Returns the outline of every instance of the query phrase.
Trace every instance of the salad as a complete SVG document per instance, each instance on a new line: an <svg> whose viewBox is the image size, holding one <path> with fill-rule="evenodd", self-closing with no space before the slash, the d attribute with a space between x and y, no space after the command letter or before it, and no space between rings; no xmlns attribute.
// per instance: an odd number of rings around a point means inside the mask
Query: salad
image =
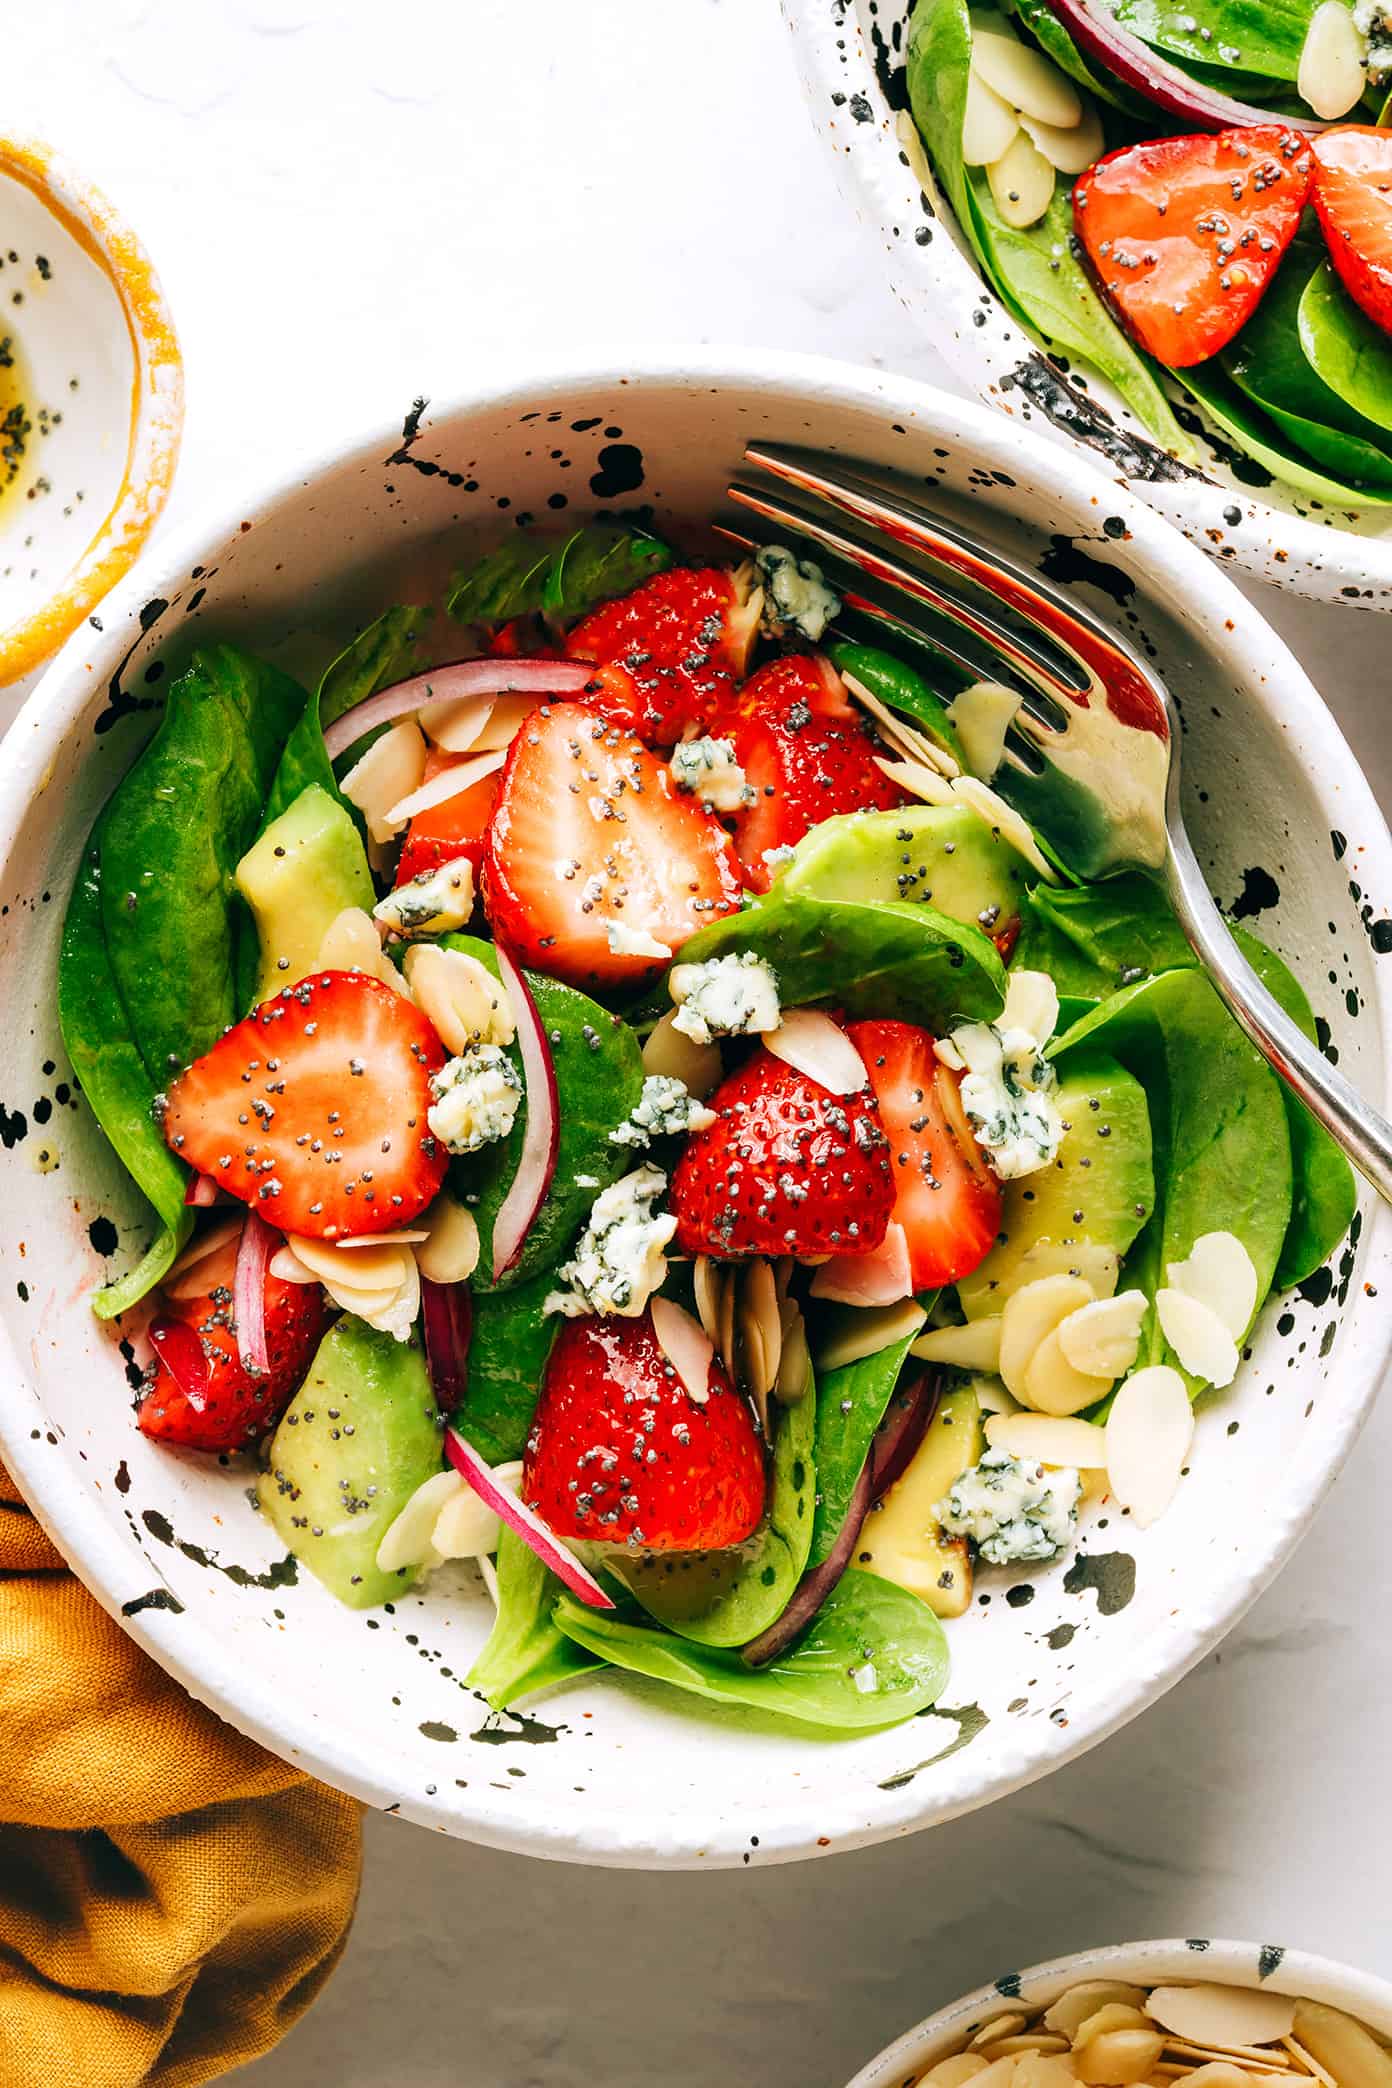
<svg viewBox="0 0 1392 2088"><path fill-rule="evenodd" d="M983 274L1008 311L1067 368L1102 375L1162 449L1187 466L1201 434L1239 482L1258 487L1277 479L1311 501L1346 511L1392 501L1392 9L1375 0L1191 0L1171 9L1147 0L1001 0L1000 10L968 6L968 0L914 0L906 52L906 145L926 148L933 173Z"/></svg>
<svg viewBox="0 0 1392 2088"><path fill-rule="evenodd" d="M1279 2080L1298 2088L1315 2080L1325 2088L1392 2088L1392 2053L1363 2023L1325 2004L1268 1991L1209 1982L1145 1986L1117 1978L1094 1978L1073 1983L1045 2010L1006 2007L981 2025L964 2045L913 2078L917 2088L964 2088L973 2081L985 2088L1072 2088L1078 2081L1099 2088L1128 2088L1128 2084L1191 2081L1195 2088L1267 2088Z"/></svg>
<svg viewBox="0 0 1392 2088"><path fill-rule="evenodd" d="M476 1561L497 1615L469 1681L495 1708L600 1666L835 1730L887 1725L932 1703L949 1673L945 1622L963 1615L977 1572L1019 1574L1061 1557L1103 1495L1144 1525L1169 1506L1190 1449L1193 1399L1230 1381L1262 1299L1316 1270L1347 1230L1355 1200L1349 1169L1224 1013L1156 887L1139 878L1070 886L991 785L1014 699L936 657L887 653L808 561L775 547L734 568L686 562L647 532L601 521L555 542L522 531L454 577L441 615L403 604L368 626L308 692L270 663L223 644L201 648L169 687L159 728L99 815L65 916L58 998L66 1045L88 1103L158 1220L147 1251L93 1306L146 1346L136 1425L172 1453L256 1457L259 1509L292 1554L353 1608L385 1603L455 1559ZM1276 955L1237 930L1264 980L1314 1034L1306 997Z"/></svg>

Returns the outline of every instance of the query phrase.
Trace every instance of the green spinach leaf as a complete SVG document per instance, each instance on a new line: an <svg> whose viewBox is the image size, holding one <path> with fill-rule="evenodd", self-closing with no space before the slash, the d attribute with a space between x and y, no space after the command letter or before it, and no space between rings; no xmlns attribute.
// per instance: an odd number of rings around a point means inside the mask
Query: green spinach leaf
<svg viewBox="0 0 1392 2088"><path fill-rule="evenodd" d="M1378 503L1382 496L1353 487L1316 469L1305 457L1294 454L1294 445L1274 421L1238 389L1217 358L1173 373L1175 379L1196 400L1215 427L1237 445L1243 454L1229 466L1240 481L1259 488L1273 478L1305 495L1339 509L1353 509Z"/></svg>
<svg viewBox="0 0 1392 2088"><path fill-rule="evenodd" d="M1186 0L1183 9L1176 9L1165 0L1118 0L1113 11L1117 22L1154 48L1212 72L1220 63L1227 74L1230 89L1245 98L1248 79L1254 74L1285 82L1295 82L1304 41L1317 0Z"/></svg>
<svg viewBox="0 0 1392 2088"><path fill-rule="evenodd" d="M1392 497L1392 455L1388 455L1386 431L1356 411L1321 379L1304 353L1299 330L1304 290L1320 265L1322 249L1309 239L1287 257L1254 314L1219 360L1240 390L1268 414L1279 429L1316 462L1352 485Z"/></svg>
<svg viewBox="0 0 1392 2088"><path fill-rule="evenodd" d="M649 1556L616 1565L614 1571L650 1615L683 1638L714 1647L739 1647L760 1634L783 1613L807 1564L813 1536L817 1476L814 1449L820 1403L810 1377L803 1397L787 1408L775 1405L776 1427L767 1507L763 1523L749 1543L723 1551Z"/></svg>
<svg viewBox="0 0 1392 2088"><path fill-rule="evenodd" d="M466 1392L454 1418L454 1424L491 1465L522 1457L545 1368L559 1321L543 1312L544 1299L554 1283L550 1268L528 1281L499 1291L474 1290Z"/></svg>
<svg viewBox="0 0 1392 2088"><path fill-rule="evenodd" d="M1316 376L1364 420L1392 432L1392 340L1364 314L1342 286L1330 262L1324 260L1310 274L1300 295L1297 322L1300 347Z"/></svg>
<svg viewBox="0 0 1392 2088"><path fill-rule="evenodd" d="M876 1353L823 1374L817 1385L816 1436L817 1504L809 1562L813 1567L823 1562L834 1547L876 1430L886 1411L913 1341L921 1328Z"/></svg>
<svg viewBox="0 0 1392 2088"><path fill-rule="evenodd" d="M462 624L497 623L540 612L556 622L576 619L604 601L627 592L674 563L669 546L643 530L605 522L591 522L561 541L521 532L452 577L446 599L447 612Z"/></svg>
<svg viewBox="0 0 1392 2088"><path fill-rule="evenodd" d="M1154 122L1154 106L1108 73L1093 66L1079 49L1070 34L1045 0L1005 0L1005 9L1064 73L1101 100L1149 125Z"/></svg>
<svg viewBox="0 0 1392 2088"><path fill-rule="evenodd" d="M359 810L342 796L323 739L323 730L360 702L410 675L417 643L430 617L429 609L408 605L393 606L366 628L329 665L290 734L275 775L264 816L264 825L277 818L309 785L317 785L336 797L361 824ZM350 751L349 764L366 750L362 743Z"/></svg>
<svg viewBox="0 0 1392 2088"><path fill-rule="evenodd" d="M633 1147L610 1143L610 1133L624 1123L642 1094L641 1046L630 1026L574 988L539 974L527 973L527 980L550 1043L558 1094L559 1132L555 1171L549 1192L534 1220L517 1263L501 1281L509 1289L558 1264L573 1243L597 1194L640 1162ZM492 1227L520 1162L528 1107L524 1099L508 1138L452 1164L455 1185L471 1199L483 1244L474 1290L490 1288ZM444 946L475 956L497 975L497 956L491 943L451 934L440 939ZM521 1052L515 1043L508 1051L522 1078Z"/></svg>
<svg viewBox="0 0 1392 2088"><path fill-rule="evenodd" d="M965 768L966 759L945 704L916 670L903 661L879 648L838 638L826 646L834 665L843 673L850 674L885 705L908 716Z"/></svg>
<svg viewBox="0 0 1392 2088"><path fill-rule="evenodd" d="M555 1605L554 1620L567 1637L618 1668L662 1681L708 1699L739 1705L802 1723L845 1731L873 1729L910 1717L935 1701L947 1681L949 1659L942 1624L918 1597L867 1572L848 1569L801 1638L765 1668L751 1670L733 1650L702 1646L598 1612L562 1595Z"/></svg>
<svg viewBox="0 0 1392 2088"><path fill-rule="evenodd" d="M498 1604L493 1630L466 1677L468 1687L477 1690L495 1711L505 1710L525 1696L567 1680L603 1664L603 1660L560 1632L553 1620L554 1605L564 1586L514 1532L504 1527L496 1557Z"/></svg>

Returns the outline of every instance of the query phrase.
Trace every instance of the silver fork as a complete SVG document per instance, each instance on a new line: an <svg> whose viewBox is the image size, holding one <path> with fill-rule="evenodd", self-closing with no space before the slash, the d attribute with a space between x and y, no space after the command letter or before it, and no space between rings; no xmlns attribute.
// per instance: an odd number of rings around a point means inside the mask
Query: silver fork
<svg viewBox="0 0 1392 2088"><path fill-rule="evenodd" d="M1140 870L1162 881L1184 933L1226 1005L1254 1044L1384 1200L1392 1203L1392 1124L1367 1102L1280 1006L1242 954L1211 896L1186 832L1180 804L1180 727L1173 701L1160 678L1099 620L1017 562L902 495L822 455L777 446L750 446L745 459L779 484L735 483L729 497L767 525L770 541L791 534L812 544L848 608L915 643L927 642L970 678L1002 680L1021 697L991 789L1026 818L1061 868L1085 882Z"/></svg>

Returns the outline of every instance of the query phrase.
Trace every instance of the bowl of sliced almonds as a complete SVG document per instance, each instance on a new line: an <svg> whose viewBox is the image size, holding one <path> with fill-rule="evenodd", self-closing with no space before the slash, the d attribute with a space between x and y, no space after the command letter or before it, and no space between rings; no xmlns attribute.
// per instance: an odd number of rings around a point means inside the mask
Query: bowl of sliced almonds
<svg viewBox="0 0 1392 2088"><path fill-rule="evenodd" d="M1191 1938L1108 1946L1005 1975L933 2015L900 2038L856 2074L848 2088L1014 2088L1191 2088L1392 2088L1392 1984L1329 1960L1276 1945Z"/></svg>

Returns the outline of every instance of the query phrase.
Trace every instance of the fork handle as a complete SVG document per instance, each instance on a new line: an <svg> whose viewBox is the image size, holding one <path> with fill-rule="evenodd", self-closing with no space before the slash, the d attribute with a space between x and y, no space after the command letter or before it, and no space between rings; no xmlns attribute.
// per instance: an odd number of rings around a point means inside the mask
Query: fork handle
<svg viewBox="0 0 1392 2088"><path fill-rule="evenodd" d="M1334 1139L1357 1170L1385 1202L1392 1203L1392 1123L1373 1107L1305 1034L1272 995L1242 953L1211 896L1186 834L1172 825L1164 874L1169 895L1183 930L1225 1004L1257 1049Z"/></svg>

